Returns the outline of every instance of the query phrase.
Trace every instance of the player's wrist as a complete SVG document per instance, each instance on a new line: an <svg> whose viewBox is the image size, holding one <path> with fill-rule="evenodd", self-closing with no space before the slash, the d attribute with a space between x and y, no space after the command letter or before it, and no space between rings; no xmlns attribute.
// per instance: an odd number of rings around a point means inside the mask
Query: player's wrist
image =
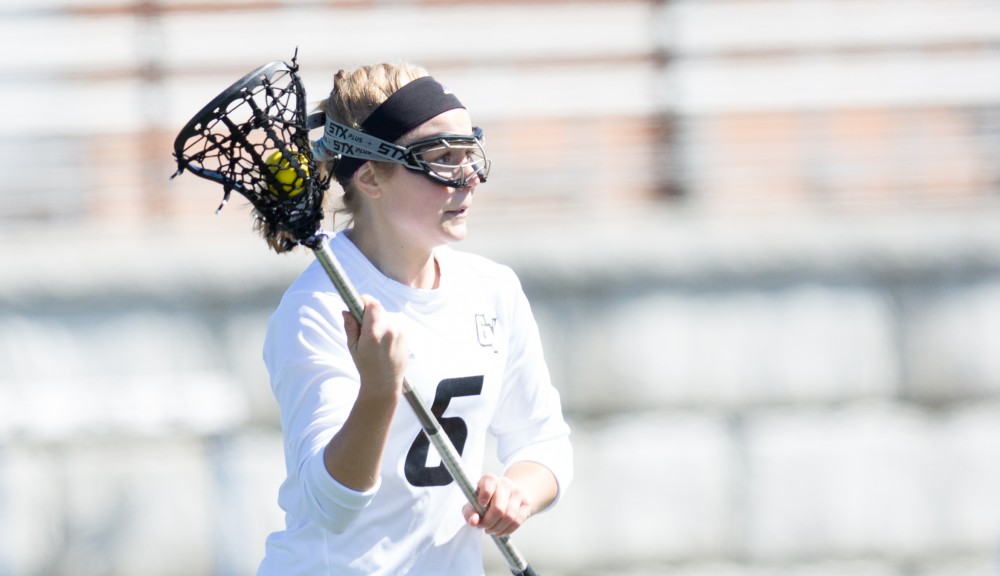
<svg viewBox="0 0 1000 576"><path fill-rule="evenodd" d="M509 479L519 490L523 499L528 505L530 511L529 515L533 515L543 511L549 507L555 499L558 492L558 483L550 470L541 464L530 461L523 461L514 464L504 472L504 477Z"/></svg>
<svg viewBox="0 0 1000 576"><path fill-rule="evenodd" d="M381 382L371 382L362 380L355 406L373 409L395 408L398 403L401 389L401 387Z"/></svg>

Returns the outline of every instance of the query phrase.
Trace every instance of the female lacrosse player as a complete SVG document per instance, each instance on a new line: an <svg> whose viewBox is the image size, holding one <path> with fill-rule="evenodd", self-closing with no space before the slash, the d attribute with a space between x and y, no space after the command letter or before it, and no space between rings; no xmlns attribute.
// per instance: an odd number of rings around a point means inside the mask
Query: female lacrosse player
<svg viewBox="0 0 1000 576"><path fill-rule="evenodd" d="M459 100L419 67L376 65L336 74L330 98L325 102L326 124L323 138L313 150L344 191L342 202L352 225L331 237L330 247L362 297L365 310L360 324L349 312L319 263L312 264L288 290L269 323L264 356L282 418L287 477L278 494L287 526L269 537L259 576L374 574L484 574L480 534L510 535L531 516L554 504L572 478L571 449L557 391L551 385L535 322L516 276L509 268L446 246L464 238L475 191L490 171L480 132ZM483 515L476 513L439 459L401 395L403 376L428 403L475 481ZM482 474L487 436L494 437L502 475Z"/></svg>

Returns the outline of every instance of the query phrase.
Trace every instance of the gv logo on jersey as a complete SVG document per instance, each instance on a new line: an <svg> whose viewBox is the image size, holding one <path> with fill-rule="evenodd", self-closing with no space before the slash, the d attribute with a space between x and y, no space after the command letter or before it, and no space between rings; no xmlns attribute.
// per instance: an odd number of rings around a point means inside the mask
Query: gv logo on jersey
<svg viewBox="0 0 1000 576"><path fill-rule="evenodd" d="M494 353L498 352L495 345L495 328L497 320L495 316L488 319L485 314L476 314L475 319L478 342L483 347L488 347L493 349Z"/></svg>

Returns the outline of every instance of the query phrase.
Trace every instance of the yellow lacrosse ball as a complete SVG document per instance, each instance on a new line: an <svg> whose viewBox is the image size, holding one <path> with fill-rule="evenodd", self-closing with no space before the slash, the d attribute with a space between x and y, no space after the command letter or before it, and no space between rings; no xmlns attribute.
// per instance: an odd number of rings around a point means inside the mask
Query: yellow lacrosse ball
<svg viewBox="0 0 1000 576"><path fill-rule="evenodd" d="M275 196L284 197L293 197L303 192L305 188L305 179L299 176L295 168L283 154L277 149L265 160L267 167L281 185L279 188L269 183L268 191ZM302 154L296 154L296 158L305 176L309 176L306 157Z"/></svg>

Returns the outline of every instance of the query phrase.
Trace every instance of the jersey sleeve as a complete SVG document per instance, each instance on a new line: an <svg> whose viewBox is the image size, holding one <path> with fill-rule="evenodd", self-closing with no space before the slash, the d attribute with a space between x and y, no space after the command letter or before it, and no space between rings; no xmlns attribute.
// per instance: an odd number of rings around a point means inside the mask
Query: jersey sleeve
<svg viewBox="0 0 1000 576"><path fill-rule="evenodd" d="M526 297L517 278L510 272L510 294L509 311L505 314L509 346L508 360L498 406L490 430L497 440L497 456L505 469L520 461L531 461L543 465L552 472L558 483L557 501L563 496L573 477L573 458L569 427L563 418L560 396L556 388L552 385L548 368L544 358L540 334Z"/></svg>
<svg viewBox="0 0 1000 576"><path fill-rule="evenodd" d="M329 474L324 463L324 449L346 419L359 391L359 378L347 348L341 316L342 302L329 294L298 292L286 296L270 319L264 346L264 360L271 378L271 386L279 406L285 446L285 456L288 479L286 488L294 493L290 498L316 523L336 533L342 533L369 503L377 492L380 484L365 492L359 492L342 485Z"/></svg>

